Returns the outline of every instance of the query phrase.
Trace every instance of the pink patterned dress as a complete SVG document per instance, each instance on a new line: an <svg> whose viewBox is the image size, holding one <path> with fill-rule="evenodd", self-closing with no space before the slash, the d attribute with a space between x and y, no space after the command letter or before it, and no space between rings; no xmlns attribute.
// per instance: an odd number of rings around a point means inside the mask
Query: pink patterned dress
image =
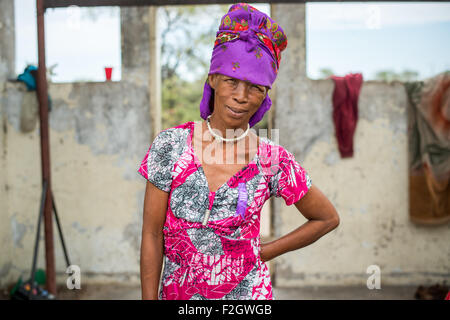
<svg viewBox="0 0 450 320"><path fill-rule="evenodd" d="M264 204L271 196L282 197L287 205L292 205L304 196L311 186L311 179L290 152L266 138L261 137L257 152L252 160L235 174L215 192L210 191L202 165L195 154L192 143L194 122L190 121L178 126L161 131L154 140L143 159L138 172L158 188L169 193L167 213L163 229L164 237L164 265L159 294L160 299L180 299L184 300L195 299L267 300L273 299L270 275L267 265L260 258L260 213ZM209 218L205 220L205 214L209 209Z"/></svg>

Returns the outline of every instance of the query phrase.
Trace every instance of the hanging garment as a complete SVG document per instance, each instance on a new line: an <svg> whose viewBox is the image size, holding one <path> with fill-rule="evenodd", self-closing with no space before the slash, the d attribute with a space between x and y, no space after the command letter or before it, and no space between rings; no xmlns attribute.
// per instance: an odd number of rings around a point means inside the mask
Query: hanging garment
<svg viewBox="0 0 450 320"><path fill-rule="evenodd" d="M28 91L36 91L37 89L37 72L38 68L37 67L32 65L28 65L24 70L24 72L17 77L17 81L23 82L26 86ZM50 94L48 94L48 111L50 112L52 109L52 100ZM25 131L23 132L27 132L29 131Z"/></svg>
<svg viewBox="0 0 450 320"><path fill-rule="evenodd" d="M408 110L409 167L409 187L410 195L409 200L411 221L420 224L442 224L450 221L450 70L431 78L421 81L405 83L405 88L409 99Z"/></svg>
<svg viewBox="0 0 450 320"><path fill-rule="evenodd" d="M353 138L356 127L358 116L358 99L360 90L363 80L362 73L357 73L353 74L351 73L343 77L333 76L329 77L334 80L335 86L332 98L333 104L333 120L335 127L336 136L340 153L342 158L351 157L353 156Z"/></svg>

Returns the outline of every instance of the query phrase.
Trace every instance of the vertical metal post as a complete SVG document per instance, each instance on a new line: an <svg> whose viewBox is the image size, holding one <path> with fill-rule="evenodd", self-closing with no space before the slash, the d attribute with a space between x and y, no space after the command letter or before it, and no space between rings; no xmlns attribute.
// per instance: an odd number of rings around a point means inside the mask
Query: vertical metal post
<svg viewBox="0 0 450 320"><path fill-rule="evenodd" d="M48 94L46 74L45 49L44 16L45 11L44 4L44 0L37 0L37 21L38 43L38 61L37 84L37 91L40 113L40 127L41 149L42 181L47 181L47 190L45 198L44 217L45 246L46 268L46 288L51 294L56 295L55 263L54 254L54 248L52 222L52 201L51 190L50 167L49 131L48 124Z"/></svg>

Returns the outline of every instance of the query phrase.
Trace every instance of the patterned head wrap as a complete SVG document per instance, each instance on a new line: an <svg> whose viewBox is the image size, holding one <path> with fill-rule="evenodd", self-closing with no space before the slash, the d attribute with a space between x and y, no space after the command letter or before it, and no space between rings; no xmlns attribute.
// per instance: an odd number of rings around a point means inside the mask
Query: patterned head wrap
<svg viewBox="0 0 450 320"><path fill-rule="evenodd" d="M223 16L216 37L212 54L210 68L208 75L218 73L238 79L271 88L276 78L280 64L281 52L287 47L287 38L282 28L268 16L246 3L239 3L231 6L227 14ZM203 97L200 103L200 113L202 118L206 119L212 113L214 102L213 90L206 79L204 86ZM268 94L248 123L252 127L263 118L264 114L269 110L272 103Z"/></svg>

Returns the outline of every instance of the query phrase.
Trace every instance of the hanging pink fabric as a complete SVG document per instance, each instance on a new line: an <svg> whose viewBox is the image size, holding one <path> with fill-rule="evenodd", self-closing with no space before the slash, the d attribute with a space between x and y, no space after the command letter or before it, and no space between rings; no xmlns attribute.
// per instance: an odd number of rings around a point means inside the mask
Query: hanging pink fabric
<svg viewBox="0 0 450 320"><path fill-rule="evenodd" d="M342 158L351 157L353 156L353 138L357 123L358 115L358 99L360 90L363 80L362 73L350 73L343 77L333 76L329 77L335 81L335 86L332 98L333 104L333 119L338 146Z"/></svg>

